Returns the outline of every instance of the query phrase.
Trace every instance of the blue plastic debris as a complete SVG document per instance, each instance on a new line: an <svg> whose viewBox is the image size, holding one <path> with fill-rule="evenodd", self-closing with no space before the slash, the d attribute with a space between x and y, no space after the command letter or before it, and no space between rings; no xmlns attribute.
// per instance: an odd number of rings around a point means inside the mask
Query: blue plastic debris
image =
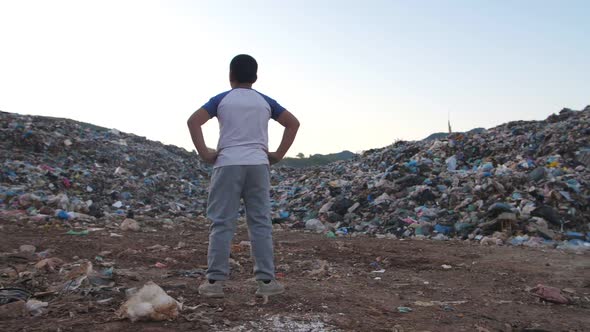
<svg viewBox="0 0 590 332"><path fill-rule="evenodd" d="M565 231L565 236L569 239L577 239L584 240L585 236L585 234L584 233L571 231L567 231L566 233Z"/></svg>
<svg viewBox="0 0 590 332"><path fill-rule="evenodd" d="M438 233L440 233L446 235L450 234L453 230L453 227L451 226L445 226L440 224L436 224L434 227L434 231Z"/></svg>
<svg viewBox="0 0 590 332"><path fill-rule="evenodd" d="M71 217L70 216L66 211L61 210L60 209L57 215L57 217L60 219L67 220Z"/></svg>
<svg viewBox="0 0 590 332"><path fill-rule="evenodd" d="M486 172L489 172L494 169L494 167L492 163L490 162L489 162L485 163L485 164L481 166L481 169Z"/></svg>
<svg viewBox="0 0 590 332"><path fill-rule="evenodd" d="M342 228L338 228L336 232L337 235L347 235L349 232L348 228L344 227L340 227Z"/></svg>
<svg viewBox="0 0 590 332"><path fill-rule="evenodd" d="M575 191L573 192L579 193L581 189L581 186L579 182L575 179L570 179L566 181L567 186L573 190Z"/></svg>

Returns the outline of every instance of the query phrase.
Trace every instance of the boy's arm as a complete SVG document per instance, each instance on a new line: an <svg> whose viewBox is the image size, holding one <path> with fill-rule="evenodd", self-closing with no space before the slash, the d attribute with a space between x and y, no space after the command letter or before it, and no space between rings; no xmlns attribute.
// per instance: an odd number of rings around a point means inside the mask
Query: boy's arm
<svg viewBox="0 0 590 332"><path fill-rule="evenodd" d="M285 128L280 145L276 152L269 152L268 155L270 163L273 164L277 163L282 160L293 143L300 125L300 124L296 117L288 111L286 110L279 115L277 121Z"/></svg>
<svg viewBox="0 0 590 332"><path fill-rule="evenodd" d="M199 155L206 163L213 164L217 157L217 152L211 152L207 147L204 141L204 139L201 126L207 122L210 118L209 113L203 108L201 108L191 115L187 122L193 143Z"/></svg>

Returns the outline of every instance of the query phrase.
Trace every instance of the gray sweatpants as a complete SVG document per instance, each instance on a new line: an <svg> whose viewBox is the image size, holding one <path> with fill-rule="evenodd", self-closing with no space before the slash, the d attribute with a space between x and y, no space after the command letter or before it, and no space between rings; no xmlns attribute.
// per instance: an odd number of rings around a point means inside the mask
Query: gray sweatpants
<svg viewBox="0 0 590 332"><path fill-rule="evenodd" d="M275 279L272 236L272 227L270 211L270 174L268 165L245 165L243 166L227 166L215 168L213 172L208 200L207 217L211 221L208 252L208 262L207 279L212 280L227 280L229 276L229 261L231 242L235 231L240 205L240 199L243 198L245 205L247 221L254 260L254 272L256 280L270 280Z"/></svg>

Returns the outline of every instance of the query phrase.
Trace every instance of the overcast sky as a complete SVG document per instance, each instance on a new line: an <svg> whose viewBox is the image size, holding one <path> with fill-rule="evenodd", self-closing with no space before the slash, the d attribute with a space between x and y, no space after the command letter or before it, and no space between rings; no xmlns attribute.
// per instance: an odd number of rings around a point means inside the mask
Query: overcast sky
<svg viewBox="0 0 590 332"><path fill-rule="evenodd" d="M193 150L186 124L187 118L211 97L229 88L228 75L229 62L235 54L249 53L259 62L259 82L253 87L275 99L299 118L302 124L299 135L289 155L337 152L345 149L356 151L385 146L397 139L420 139L433 132L446 131L449 112L454 131L490 127L512 120L543 119L564 107L580 109L590 104L590 19L590 1L509 1L493 0L465 1L251 1L83 1L0 1L0 110L8 112L65 117L137 134ZM212 120L204 126L207 145L214 147L218 136L218 121ZM278 146L283 128L271 120L271 149Z"/></svg>

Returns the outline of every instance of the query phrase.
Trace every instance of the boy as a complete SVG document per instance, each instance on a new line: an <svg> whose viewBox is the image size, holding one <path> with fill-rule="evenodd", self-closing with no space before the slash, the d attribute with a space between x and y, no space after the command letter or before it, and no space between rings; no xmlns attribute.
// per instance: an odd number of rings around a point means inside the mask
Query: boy
<svg viewBox="0 0 590 332"><path fill-rule="evenodd" d="M192 139L198 153L204 161L214 165L208 200L207 217L211 222L209 239L207 280L199 286L199 294L208 297L224 297L223 286L229 275L229 261L231 241L235 231L240 204L240 198L244 200L247 221L254 259L254 272L258 285L256 296L268 296L283 293L285 287L275 280L270 207L270 173L269 164L277 163L283 158L293 142L299 127L298 120L274 100L252 89L252 84L256 82L258 65L255 59L249 55L241 54L233 58L230 64L229 80L232 89L212 98L189 118L188 125ZM204 141L201 126L214 116L218 118L220 129L220 136L216 151L209 150ZM272 118L286 128L277 152L268 152L268 122Z"/></svg>

